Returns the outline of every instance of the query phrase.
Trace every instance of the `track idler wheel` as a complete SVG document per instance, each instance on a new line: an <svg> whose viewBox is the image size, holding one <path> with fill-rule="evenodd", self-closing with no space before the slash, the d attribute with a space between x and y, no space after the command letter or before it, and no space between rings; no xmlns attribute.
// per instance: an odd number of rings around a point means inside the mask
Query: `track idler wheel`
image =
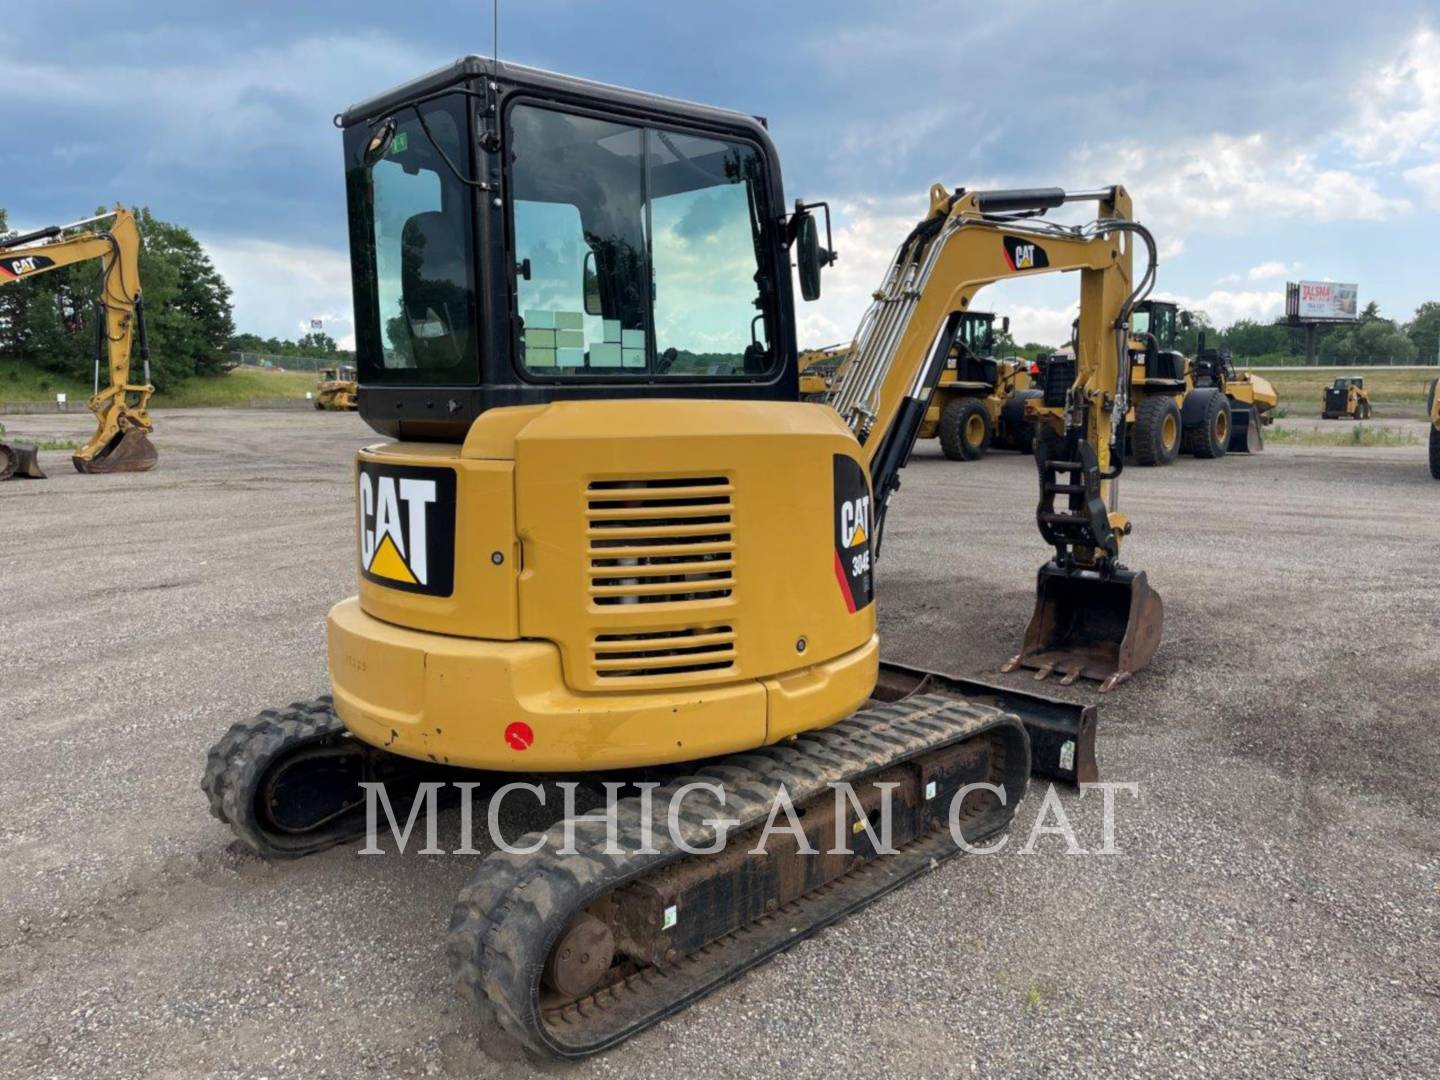
<svg viewBox="0 0 1440 1080"><path fill-rule="evenodd" d="M419 781L449 779L456 771L383 752L350 736L327 697L264 711L252 720L237 723L209 750L201 783L213 816L230 825L238 838L267 859L297 858L362 837L366 827L366 782L383 782L393 805L410 805Z"/></svg>

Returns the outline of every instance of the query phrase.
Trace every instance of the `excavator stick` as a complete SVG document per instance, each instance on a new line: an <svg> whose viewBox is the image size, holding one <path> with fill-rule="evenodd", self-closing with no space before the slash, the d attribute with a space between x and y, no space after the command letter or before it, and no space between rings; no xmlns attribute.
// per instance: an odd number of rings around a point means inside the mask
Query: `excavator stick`
<svg viewBox="0 0 1440 1080"><path fill-rule="evenodd" d="M1025 635L1021 652L1004 665L1003 670L1033 669L1039 681L1058 671L1065 686L1082 677L1102 682L1101 692L1108 692L1148 664L1160 644L1164 608L1160 596L1150 588L1144 572L1115 567L1107 575L1092 570L1064 569L1052 561L1041 568L1038 577L1036 606Z"/></svg>
<svg viewBox="0 0 1440 1080"><path fill-rule="evenodd" d="M39 466L36 446L32 444L0 441L0 481L21 478L45 479L46 475Z"/></svg>
<svg viewBox="0 0 1440 1080"><path fill-rule="evenodd" d="M100 450L88 458L78 454L72 456L72 462L78 472L89 474L150 471L157 464L158 454L146 431L135 427L118 433Z"/></svg>

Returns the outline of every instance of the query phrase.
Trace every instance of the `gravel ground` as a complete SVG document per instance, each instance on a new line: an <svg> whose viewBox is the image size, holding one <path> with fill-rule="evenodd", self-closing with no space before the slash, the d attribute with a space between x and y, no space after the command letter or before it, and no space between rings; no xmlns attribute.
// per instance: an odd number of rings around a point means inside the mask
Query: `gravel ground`
<svg viewBox="0 0 1440 1080"><path fill-rule="evenodd" d="M1002 855L959 858L623 1047L566 1073L599 1077L906 1075L1415 1075L1440 1072L1440 758L1434 673L1440 666L1440 579L1433 573L1440 488L1427 474L1423 448L1283 448L1258 456L1126 473L1123 504L1137 524L1126 552L1165 597L1165 643L1152 667L1102 703L1099 751L1104 778L1138 784L1138 797L1116 800L1117 856L1068 855L1063 837L1043 836L1022 854L1044 790L1033 788ZM354 415L222 411L159 414L160 468L145 476L79 477L61 452L41 455L52 479L0 486L4 752L0 772L0 1076L248 1077L529 1076L527 1064L491 1062L476 1050L450 989L440 943L452 898L474 865L470 858L360 858L352 848L272 867L243 852L207 813L197 782L205 748L238 716L324 691L323 613L352 589L350 452L372 437ZM1034 530L1031 463L1012 454L965 466L944 462L932 442L919 448L888 528L878 587L884 650L893 659L1033 686L1027 675L995 676L1029 617L1033 573L1046 554ZM6 416L12 434L74 438L88 429L83 417ZM1099 799L1061 798L1085 848L1100 846ZM1051 691L1094 701L1093 688Z"/></svg>

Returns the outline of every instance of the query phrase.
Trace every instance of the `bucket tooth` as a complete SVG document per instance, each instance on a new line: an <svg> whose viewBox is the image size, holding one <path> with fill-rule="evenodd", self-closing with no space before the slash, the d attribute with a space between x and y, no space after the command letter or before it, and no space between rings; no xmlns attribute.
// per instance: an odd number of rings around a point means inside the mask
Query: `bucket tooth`
<svg viewBox="0 0 1440 1080"><path fill-rule="evenodd" d="M106 447L87 460L77 455L71 457L76 471L89 474L150 471L157 464L158 454L146 431L133 427L112 439Z"/></svg>
<svg viewBox="0 0 1440 1080"><path fill-rule="evenodd" d="M1038 578L1036 605L1018 658L1010 664L1036 670L1036 679L1043 679L1057 669L1066 673L1062 685L1069 685L1081 677L1101 682L1101 690L1106 693L1146 666L1158 648L1163 622L1163 604L1158 594L1150 588L1144 572L1116 568L1107 574L1086 570L1066 570L1052 562L1041 568Z"/></svg>

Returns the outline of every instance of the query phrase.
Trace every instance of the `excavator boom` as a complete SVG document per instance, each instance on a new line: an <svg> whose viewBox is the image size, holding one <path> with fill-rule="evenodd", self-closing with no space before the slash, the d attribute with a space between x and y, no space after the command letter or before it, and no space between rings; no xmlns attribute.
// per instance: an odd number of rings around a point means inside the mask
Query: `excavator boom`
<svg viewBox="0 0 1440 1080"><path fill-rule="evenodd" d="M1032 667L1040 680L1059 670L1066 685L1083 676L1112 689L1148 662L1158 646L1163 615L1161 602L1143 574L1128 570L1119 563L1120 542L1130 526L1117 507L1128 391L1127 329L1130 312L1154 281L1154 246L1148 232L1131 218L1131 199L1119 185L1074 193L1055 189L951 193L938 184L931 189L931 210L902 243L861 325L848 361L827 398L855 432L870 470L878 535L956 334L979 289L995 280L1077 270L1081 277L1076 359L1047 369L1043 398L1026 406L1040 428L1036 455L1041 491L1036 522L1056 556L1040 569L1036 606L1020 652L1004 668ZM1040 219L1045 210L1082 200L1099 203L1099 214L1088 226L1058 226ZM1133 276L1133 238L1144 240L1151 261L1138 283Z"/></svg>
<svg viewBox="0 0 1440 1080"><path fill-rule="evenodd" d="M154 389L149 380L148 350L138 264L141 240L132 213L117 205L106 231L86 230L67 236L68 231L102 218L89 219L70 226L53 226L0 241L0 286L20 282L34 276L91 259L101 260L101 285L95 313L96 341L95 392L87 404L97 419L96 433L71 457L75 468L84 474L150 470L156 464L157 453L148 436L153 429L147 406ZM131 353L136 344L144 363L144 383L131 383ZM108 373L108 386L100 387L100 370L103 363Z"/></svg>

